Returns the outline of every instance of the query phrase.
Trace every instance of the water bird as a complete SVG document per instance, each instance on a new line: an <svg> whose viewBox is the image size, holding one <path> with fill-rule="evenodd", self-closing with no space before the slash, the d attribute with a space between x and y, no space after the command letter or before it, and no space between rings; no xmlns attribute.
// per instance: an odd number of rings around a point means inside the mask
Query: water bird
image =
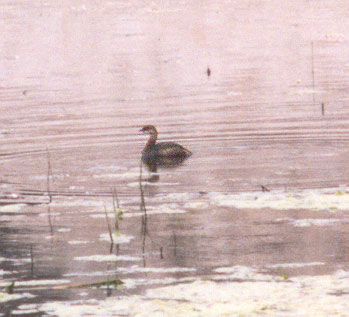
<svg viewBox="0 0 349 317"><path fill-rule="evenodd" d="M150 136L142 152L142 160L148 165L153 165L164 166L169 167L177 165L193 154L191 152L180 145L174 142L162 142L156 143L157 139L158 133L156 129L153 125L145 125L140 131L144 133L149 134Z"/></svg>

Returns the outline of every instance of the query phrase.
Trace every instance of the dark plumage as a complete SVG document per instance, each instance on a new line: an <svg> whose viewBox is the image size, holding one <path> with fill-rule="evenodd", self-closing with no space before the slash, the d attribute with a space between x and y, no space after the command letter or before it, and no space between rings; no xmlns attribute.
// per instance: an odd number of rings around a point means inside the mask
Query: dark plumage
<svg viewBox="0 0 349 317"><path fill-rule="evenodd" d="M164 142L156 143L158 133L155 127L151 125L148 125L143 127L140 131L150 134L150 137L145 147L142 152L142 160L147 163L152 163L156 164L158 162L166 160L178 160L182 161L192 155L190 151L178 144L173 142Z"/></svg>

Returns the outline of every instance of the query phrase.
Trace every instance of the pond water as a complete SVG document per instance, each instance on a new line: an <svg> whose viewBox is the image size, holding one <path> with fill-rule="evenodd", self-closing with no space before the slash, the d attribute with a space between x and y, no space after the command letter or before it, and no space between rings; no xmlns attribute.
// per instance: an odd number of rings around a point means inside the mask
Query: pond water
<svg viewBox="0 0 349 317"><path fill-rule="evenodd" d="M0 4L0 181L0 316L86 316L215 316L240 314L257 315L263 314L288 316L345 314L348 310L349 200L347 145L349 141L349 34L349 3L343 0L297 1L258 0L240 1L97 1L89 0L49 2L16 0ZM138 129L147 124L156 125L160 141L176 141L192 151L193 155L177 168L160 168L154 176L143 166L140 187L140 157L147 138ZM113 233L113 244L109 233L108 223Z"/></svg>

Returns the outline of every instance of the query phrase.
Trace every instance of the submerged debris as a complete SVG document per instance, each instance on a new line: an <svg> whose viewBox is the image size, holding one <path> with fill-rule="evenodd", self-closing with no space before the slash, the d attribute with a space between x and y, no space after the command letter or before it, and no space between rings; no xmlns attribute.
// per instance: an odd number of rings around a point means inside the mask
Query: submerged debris
<svg viewBox="0 0 349 317"><path fill-rule="evenodd" d="M64 290L65 289L84 288L105 288L103 287L110 288L116 288L121 285L124 284L120 279L116 278L117 279L105 280L103 281L90 283L74 284L65 285L56 287L56 289L60 289Z"/></svg>

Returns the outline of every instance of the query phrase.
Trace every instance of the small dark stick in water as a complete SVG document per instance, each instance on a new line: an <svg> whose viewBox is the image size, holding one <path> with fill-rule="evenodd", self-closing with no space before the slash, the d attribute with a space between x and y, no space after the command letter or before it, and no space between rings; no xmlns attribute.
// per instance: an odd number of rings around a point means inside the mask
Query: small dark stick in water
<svg viewBox="0 0 349 317"><path fill-rule="evenodd" d="M104 204L104 208L106 220L108 228L109 235L110 237L110 241L112 245L114 242L113 236L112 234L111 225L110 225L107 211L106 207Z"/></svg>
<svg viewBox="0 0 349 317"><path fill-rule="evenodd" d="M211 71L209 67L207 67L207 76L210 77L211 73Z"/></svg>
<svg viewBox="0 0 349 317"><path fill-rule="evenodd" d="M261 185L261 188L263 192L270 192L270 189L269 189L263 185Z"/></svg>
<svg viewBox="0 0 349 317"><path fill-rule="evenodd" d="M31 268L31 275L34 276L34 259L33 250L33 246L31 243L30 248L30 252Z"/></svg>
<svg viewBox="0 0 349 317"><path fill-rule="evenodd" d="M174 247L174 256L176 256L177 241L175 232L173 232Z"/></svg>
<svg viewBox="0 0 349 317"><path fill-rule="evenodd" d="M325 106L323 102L321 106L322 112L322 116L324 116L325 112Z"/></svg>
<svg viewBox="0 0 349 317"><path fill-rule="evenodd" d="M52 171L50 158L50 154L48 148L49 147L46 147L47 159L47 192L49 199L49 203L53 202L52 201L52 197L50 189L50 175L52 179Z"/></svg>
<svg viewBox="0 0 349 317"><path fill-rule="evenodd" d="M311 67L312 79L313 99L313 105L315 105L315 78L314 61L314 44L312 40L311 45Z"/></svg>

